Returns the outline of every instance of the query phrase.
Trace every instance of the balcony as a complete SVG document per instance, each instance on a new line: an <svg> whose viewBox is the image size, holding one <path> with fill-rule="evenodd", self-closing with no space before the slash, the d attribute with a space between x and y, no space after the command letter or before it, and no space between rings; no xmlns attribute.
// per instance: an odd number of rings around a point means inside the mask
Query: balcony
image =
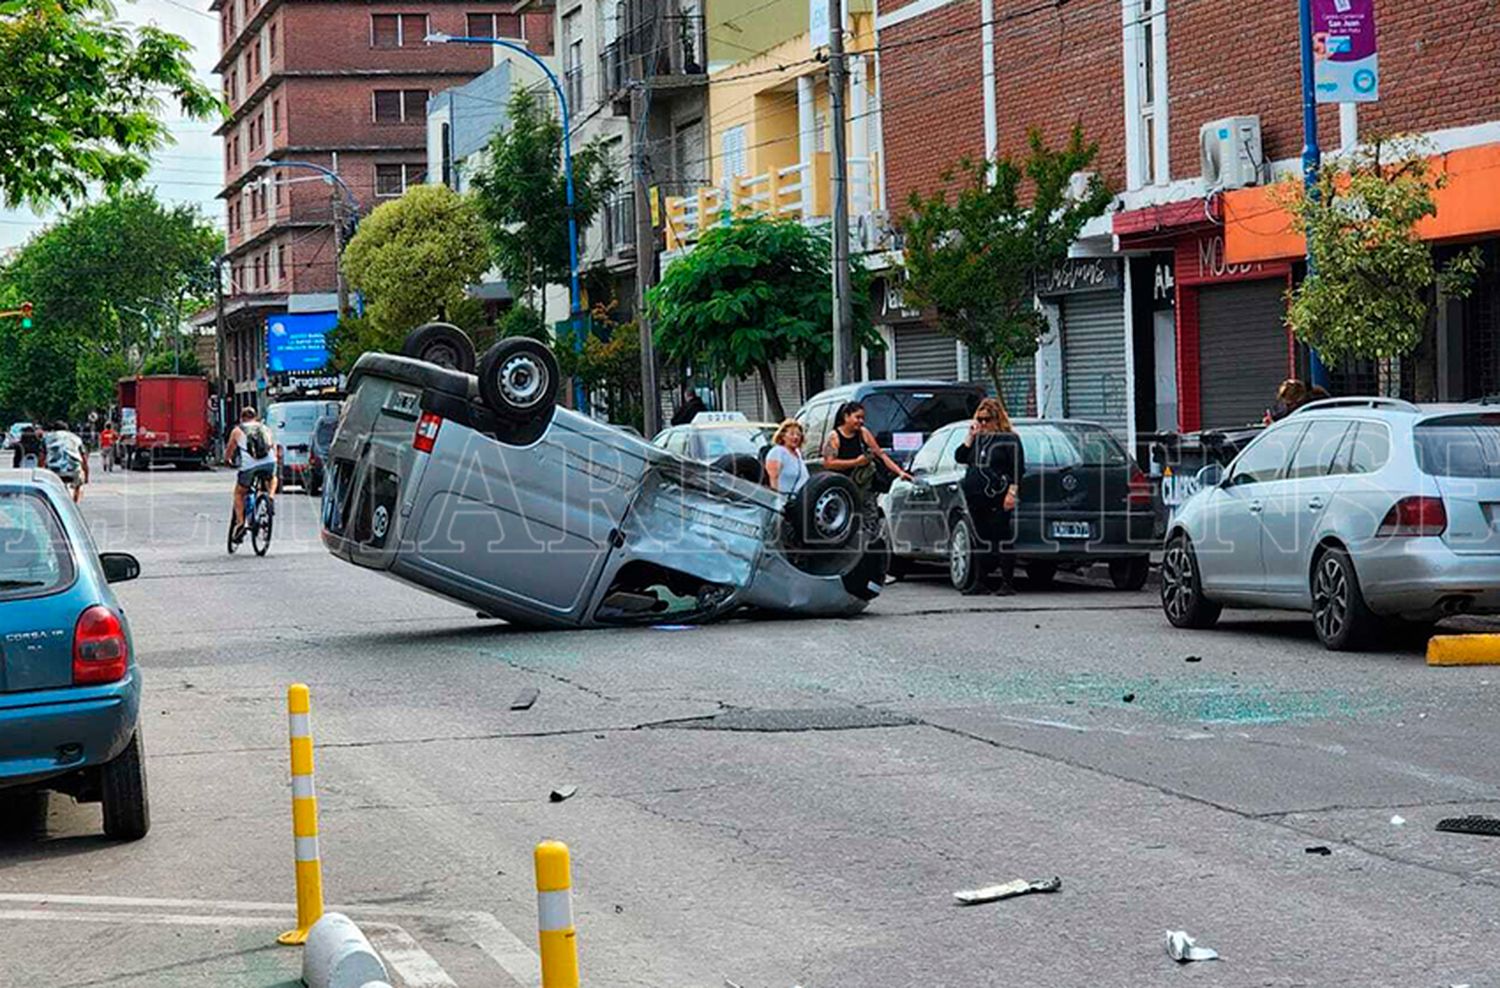
<svg viewBox="0 0 1500 988"><path fill-rule="evenodd" d="M634 196L632 192L620 192L611 197L602 210L602 249L606 260L616 257L634 255L635 243L635 223Z"/></svg>
<svg viewBox="0 0 1500 988"><path fill-rule="evenodd" d="M666 206L667 247L669 251L690 247L708 226L716 222L726 222L729 217L746 214L795 219L810 224L828 220L832 213L830 192L831 156L826 152L815 152L811 160L759 174L728 179L720 186L700 188L694 196L668 198ZM851 218L871 213L878 202L878 163L875 157L849 158L849 201Z"/></svg>
<svg viewBox="0 0 1500 988"><path fill-rule="evenodd" d="M616 114L628 113L630 83L644 82L656 90L699 87L707 84L707 66L705 24L703 14L657 16L630 30L606 46L600 57L601 98L612 101Z"/></svg>

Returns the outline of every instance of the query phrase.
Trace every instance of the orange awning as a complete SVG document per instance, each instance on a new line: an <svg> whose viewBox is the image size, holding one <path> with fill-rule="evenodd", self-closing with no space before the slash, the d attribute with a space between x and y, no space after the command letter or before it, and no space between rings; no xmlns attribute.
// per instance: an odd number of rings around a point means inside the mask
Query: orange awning
<svg viewBox="0 0 1500 988"><path fill-rule="evenodd" d="M1450 152L1430 158L1433 175L1447 175L1447 186L1434 192L1437 214L1420 221L1416 229L1424 240L1437 241L1500 233L1500 142ZM1256 187L1226 192L1223 200L1225 262L1235 264L1294 259L1305 255L1304 239L1292 229L1289 215L1273 200L1270 187Z"/></svg>

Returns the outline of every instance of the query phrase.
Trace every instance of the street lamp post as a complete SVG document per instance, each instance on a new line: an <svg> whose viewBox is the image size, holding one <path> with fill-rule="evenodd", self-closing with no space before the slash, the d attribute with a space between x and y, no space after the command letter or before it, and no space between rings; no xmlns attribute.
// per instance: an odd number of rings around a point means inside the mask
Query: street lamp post
<svg viewBox="0 0 1500 988"><path fill-rule="evenodd" d="M349 208L356 221L359 215L359 203L352 190L338 173L327 167L311 162L299 160L280 160L265 158L257 163L257 167L272 168L302 168L320 173L343 193L342 200L336 193L334 197L334 230L336 254L335 266L338 314L341 318L348 312L348 287L339 260L346 244L346 226L342 208Z"/></svg>
<svg viewBox="0 0 1500 988"><path fill-rule="evenodd" d="M524 41L492 37L452 36L439 32L432 32L424 40L430 44L486 44L511 50L527 58L540 69L549 81L559 102L561 119L568 228L570 281L570 322L574 331L575 352L582 352L584 344L584 329L581 319L581 295L575 190L571 143L571 122L570 107L561 80L542 58L529 50ZM581 412L586 410L587 398L581 381L575 381L575 405Z"/></svg>
<svg viewBox="0 0 1500 988"><path fill-rule="evenodd" d="M1301 91L1304 139L1301 158L1305 196L1312 197L1318 196L1317 184L1321 161L1321 152L1317 128L1317 107L1315 89L1315 63L1312 26L1312 0L1298 0L1301 78ZM1309 379L1312 384L1324 387L1328 386L1328 372L1315 350L1309 350ZM1310 236L1306 243L1307 277L1312 277L1315 270L1315 261Z"/></svg>

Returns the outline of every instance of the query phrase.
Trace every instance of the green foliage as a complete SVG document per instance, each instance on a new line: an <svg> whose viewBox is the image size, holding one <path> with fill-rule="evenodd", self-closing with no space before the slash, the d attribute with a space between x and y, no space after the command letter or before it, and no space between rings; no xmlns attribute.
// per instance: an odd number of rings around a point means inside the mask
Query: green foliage
<svg viewBox="0 0 1500 988"><path fill-rule="evenodd" d="M221 234L192 206L164 206L152 191L133 190L72 210L57 223L34 236L0 273L0 296L9 308L24 298L35 303L35 325L27 331L15 320L0 321L0 412L17 417L28 409L40 416L71 417L112 402L115 378L135 371L154 351L170 349L171 335L189 314L209 302L214 278L213 258L224 248Z"/></svg>
<svg viewBox="0 0 1500 988"><path fill-rule="evenodd" d="M1089 170L1097 154L1097 144L1085 143L1081 130L1075 126L1065 146L1050 149L1035 129L1029 133L1027 155L1020 160L1007 156L990 161L963 160L942 176L943 188L927 198L913 192L903 225L906 236L907 301L936 310L940 329L960 341L983 362L999 394L1004 368L1034 354L1047 324L1033 301L1037 279L1067 257L1068 250L1088 220L1103 214L1113 196L1096 175L1091 175L1081 195L1071 194L1072 176Z"/></svg>
<svg viewBox="0 0 1500 988"><path fill-rule="evenodd" d="M540 311L539 294L549 284L567 283L569 276L568 214L565 179L562 169L562 130L553 112L530 89L518 88L508 105L509 127L496 133L488 148L487 163L474 174L472 182L475 197L488 229L496 265L513 290L533 308ZM577 228L586 230L618 182L602 138L574 151L573 160Z"/></svg>
<svg viewBox="0 0 1500 988"><path fill-rule="evenodd" d="M156 353L143 362L139 373L146 375L157 375L176 374L192 376L200 376L206 373L199 360L197 354L190 346L188 341L183 341L183 349L176 356L169 350Z"/></svg>
<svg viewBox="0 0 1500 988"><path fill-rule="evenodd" d="M1432 175L1421 142L1407 137L1373 143L1323 165L1312 197L1305 195L1299 181L1290 179L1275 191L1275 198L1292 213L1294 228L1307 238L1314 260L1313 271L1291 292L1288 320L1299 340L1317 349L1322 360L1335 364L1345 359L1398 357L1414 351L1423 339L1430 309L1429 291L1437 284L1450 297L1466 297L1480 268L1482 258L1477 248L1456 255L1439 271L1430 247L1417 236L1416 223L1437 213L1433 193L1446 179Z"/></svg>
<svg viewBox="0 0 1500 988"><path fill-rule="evenodd" d="M785 417L771 365L788 358L827 369L832 361L832 303L830 246L827 237L793 220L746 216L709 228L689 253L673 262L649 294L656 343L664 360L690 363L707 371L716 380L759 374L774 418ZM856 344L877 349L883 345L869 322L869 275L861 264L850 265Z"/></svg>
<svg viewBox="0 0 1500 988"><path fill-rule="evenodd" d="M496 338L527 337L551 343L552 336L540 313L523 303L516 303L501 316L496 327Z"/></svg>
<svg viewBox="0 0 1500 988"><path fill-rule="evenodd" d="M573 338L559 337L554 347L563 374L580 380L593 400L597 402L613 423L630 426L639 432L643 427L643 406L641 400L641 364L640 331L637 322L607 325L608 338L595 335L588 336L582 351L577 352Z"/></svg>
<svg viewBox="0 0 1500 988"><path fill-rule="evenodd" d="M8 0L0 5L0 191L7 206L66 204L83 197L91 184L112 192L145 175L150 153L170 143L170 134L161 116L169 99L186 117L203 119L215 116L222 107L214 94L198 81L189 58L191 47L185 39L155 27L131 28L116 21L114 7L106 0Z"/></svg>
<svg viewBox="0 0 1500 988"><path fill-rule="evenodd" d="M363 318L342 321L333 346L339 365L347 369L366 350L395 351L410 329L437 318L470 329L483 320L483 305L466 297L465 289L479 281L489 265L484 226L473 203L443 185L416 185L397 199L379 206L361 221L358 231L346 247L341 263L351 286L364 294L366 308Z"/></svg>

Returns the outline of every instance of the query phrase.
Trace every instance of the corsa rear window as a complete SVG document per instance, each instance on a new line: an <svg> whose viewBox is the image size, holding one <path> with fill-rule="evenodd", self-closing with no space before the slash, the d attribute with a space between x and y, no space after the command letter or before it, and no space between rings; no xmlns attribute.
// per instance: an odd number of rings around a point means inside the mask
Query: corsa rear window
<svg viewBox="0 0 1500 988"><path fill-rule="evenodd" d="M1447 417L1418 424L1414 430L1416 456L1421 469L1430 476L1489 479L1500 479L1500 413L1477 414Z"/></svg>
<svg viewBox="0 0 1500 988"><path fill-rule="evenodd" d="M972 416L979 400L973 392L953 390L933 390L908 392L883 391L870 394L862 400L866 413L866 426L877 438L898 432L917 432L930 433L945 425Z"/></svg>
<svg viewBox="0 0 1500 988"><path fill-rule="evenodd" d="M0 602L49 594L68 586L74 581L75 569L69 542L53 509L41 495L24 491L0 491Z"/></svg>

